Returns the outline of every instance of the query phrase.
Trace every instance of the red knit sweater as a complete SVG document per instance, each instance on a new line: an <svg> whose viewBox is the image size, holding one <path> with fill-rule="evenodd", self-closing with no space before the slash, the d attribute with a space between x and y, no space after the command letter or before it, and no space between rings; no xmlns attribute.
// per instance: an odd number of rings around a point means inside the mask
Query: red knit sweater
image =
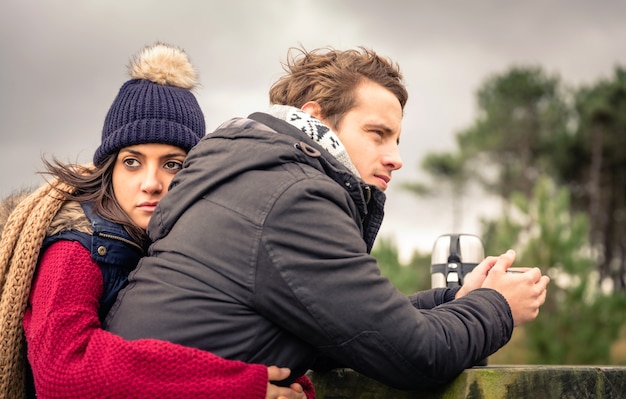
<svg viewBox="0 0 626 399"><path fill-rule="evenodd" d="M77 242L59 241L46 250L39 264L24 319L29 361L33 370L38 398L70 397L81 398L218 398L265 399L268 379L266 366L226 360L208 352L154 339L127 341L102 329L98 317L99 301L103 291L103 281L99 266L91 259L89 251ZM304 386L309 399L314 399L314 391L309 379L304 376L297 381Z"/></svg>

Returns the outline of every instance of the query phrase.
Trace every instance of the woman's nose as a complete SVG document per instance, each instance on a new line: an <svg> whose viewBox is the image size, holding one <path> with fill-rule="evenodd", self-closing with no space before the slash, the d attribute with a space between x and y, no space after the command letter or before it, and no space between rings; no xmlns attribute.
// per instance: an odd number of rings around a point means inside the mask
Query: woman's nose
<svg viewBox="0 0 626 399"><path fill-rule="evenodd" d="M160 193L163 189L164 185L157 172L155 171L148 171L145 175L142 182L142 191L150 193Z"/></svg>

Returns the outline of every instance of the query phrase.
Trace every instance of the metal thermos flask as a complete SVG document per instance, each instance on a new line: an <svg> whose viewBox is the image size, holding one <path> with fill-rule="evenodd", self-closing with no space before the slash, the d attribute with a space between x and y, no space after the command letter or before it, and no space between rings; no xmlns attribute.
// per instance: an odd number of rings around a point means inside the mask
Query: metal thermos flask
<svg viewBox="0 0 626 399"><path fill-rule="evenodd" d="M474 267L484 259L484 248L482 242L477 236L469 234L446 234L438 237L434 244L431 257L431 287L434 288L452 287L461 286L466 275L472 271Z"/></svg>
<svg viewBox="0 0 626 399"><path fill-rule="evenodd" d="M463 285L464 277L473 270L475 266L484 259L484 248L482 242L477 236L468 234L446 234L438 237L434 244L431 259L431 284L432 288L450 288ZM477 366L486 366L488 363L488 359L483 359L474 364Z"/></svg>

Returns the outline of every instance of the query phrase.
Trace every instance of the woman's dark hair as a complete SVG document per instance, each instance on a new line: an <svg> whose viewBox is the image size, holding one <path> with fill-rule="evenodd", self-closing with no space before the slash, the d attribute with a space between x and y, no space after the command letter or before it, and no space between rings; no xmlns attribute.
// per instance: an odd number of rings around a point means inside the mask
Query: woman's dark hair
<svg viewBox="0 0 626 399"><path fill-rule="evenodd" d="M147 240L147 236L144 230L134 224L116 200L113 188L112 177L117 155L117 152L107 157L99 167L76 164L65 164L55 158L51 161L42 159L47 170L44 174L52 175L61 182L76 188L73 193L69 193L58 190L64 199L76 201L80 203L93 202L93 210L107 220L122 225L136 243L144 247Z"/></svg>

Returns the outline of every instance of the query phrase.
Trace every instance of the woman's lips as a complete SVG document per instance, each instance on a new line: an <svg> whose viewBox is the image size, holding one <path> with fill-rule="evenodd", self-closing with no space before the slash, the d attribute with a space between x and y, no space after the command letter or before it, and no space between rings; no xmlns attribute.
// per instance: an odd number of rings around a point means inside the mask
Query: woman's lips
<svg viewBox="0 0 626 399"><path fill-rule="evenodd" d="M144 211L149 212L154 212L155 209L158 204L158 202L145 202L138 205L138 207Z"/></svg>

